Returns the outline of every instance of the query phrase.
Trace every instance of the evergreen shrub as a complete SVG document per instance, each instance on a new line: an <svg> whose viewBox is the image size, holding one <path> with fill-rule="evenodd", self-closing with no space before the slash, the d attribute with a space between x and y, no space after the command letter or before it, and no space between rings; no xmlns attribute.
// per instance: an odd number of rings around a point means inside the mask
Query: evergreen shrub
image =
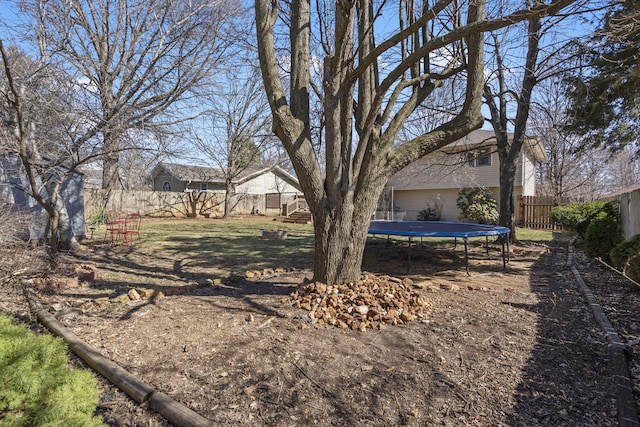
<svg viewBox="0 0 640 427"><path fill-rule="evenodd" d="M604 211L599 213L596 217L591 220L587 228L585 238L585 250L587 254L592 257L599 257L608 262L611 262L611 252L617 244L624 240L621 225L616 215L611 215Z"/></svg>
<svg viewBox="0 0 640 427"><path fill-rule="evenodd" d="M106 222L117 219L116 218L112 218L111 213L105 208L101 208L90 215L90 216L87 220L88 224L93 226L105 224Z"/></svg>
<svg viewBox="0 0 640 427"><path fill-rule="evenodd" d="M636 235L628 241L621 241L615 246L611 252L612 264L634 280L640 282L640 234Z"/></svg>
<svg viewBox="0 0 640 427"><path fill-rule="evenodd" d="M67 365L66 346L62 340L48 335L34 335L25 324L14 324L11 317L0 313L0 426L20 427L25 426L104 426L102 420L94 415L99 397L96 379L90 371L73 369Z"/></svg>
<svg viewBox="0 0 640 427"><path fill-rule="evenodd" d="M427 209L420 211L417 216L417 220L420 221L438 221L440 220L440 216L439 216L434 208L427 208Z"/></svg>
<svg viewBox="0 0 640 427"><path fill-rule="evenodd" d="M551 211L550 216L551 221L561 226L565 229L575 231L582 237L585 238L588 225L599 213L604 212L612 216L618 215L614 204L610 202L595 201L593 202L587 202L573 203L566 205L554 207Z"/></svg>

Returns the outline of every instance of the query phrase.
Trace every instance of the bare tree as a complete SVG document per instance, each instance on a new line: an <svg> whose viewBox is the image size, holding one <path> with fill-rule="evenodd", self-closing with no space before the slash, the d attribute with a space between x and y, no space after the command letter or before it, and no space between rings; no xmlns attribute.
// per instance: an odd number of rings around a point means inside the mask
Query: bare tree
<svg viewBox="0 0 640 427"><path fill-rule="evenodd" d="M263 154L269 151L275 140L270 130L271 118L268 112L268 106L259 76L253 73L245 81L236 77L228 79L226 87L221 92L209 96L205 113L201 116L202 122L193 134L194 145L199 152L220 171L220 175L225 181L224 217L229 217L232 207L231 198L235 191L234 187L237 178L251 170L265 165L263 161Z"/></svg>
<svg viewBox="0 0 640 427"><path fill-rule="evenodd" d="M587 167L590 157L598 156L596 150L578 150L583 145L579 139L565 130L568 118L567 111L569 100L564 96L566 89L561 76L555 76L537 85L537 95L531 107L530 127L531 134L536 137L545 149L546 160L539 165L538 194L551 196L556 199L567 197L574 197L581 198L586 196L585 190L589 183L596 182L598 172L592 168Z"/></svg>
<svg viewBox="0 0 640 427"><path fill-rule="evenodd" d="M610 179L607 186L609 191L617 191L623 188L634 186L640 184L640 158L637 151L634 150L633 147L625 147L617 152L613 157L609 156L611 160L609 169L610 173L609 175Z"/></svg>
<svg viewBox="0 0 640 427"><path fill-rule="evenodd" d="M72 143L68 136L71 129L78 125L73 111L68 109L68 99L74 95L73 87L62 71L50 65L35 61L15 48L7 50L0 39L0 51L3 67L0 86L2 126L0 130L0 153L8 159L13 155L19 157L19 165L9 172L16 177L24 175L26 182L18 184L20 190L34 199L48 214L47 233L50 237L50 249L55 253L58 249L59 240L66 244L72 244L76 241L71 233L69 217L65 204L60 195L65 183L81 164L95 159L100 153L87 141L83 144Z"/></svg>
<svg viewBox="0 0 640 427"><path fill-rule="evenodd" d="M563 21L576 14L580 6L577 2L573 10L565 12L562 16L543 21L542 17L535 17L527 21L525 28L514 26L492 32L488 43L491 60L488 67L493 71L487 79L484 89L484 97L490 113L488 120L494 129L499 160L500 190L499 225L511 228L510 238L514 243L517 239L514 221L514 189L518 160L527 139L527 127L534 88L540 82L559 74L572 65L570 52L565 49L571 39L567 36L559 38L556 31ZM533 6L544 3L539 1L532 1Z"/></svg>
<svg viewBox="0 0 640 427"><path fill-rule="evenodd" d="M275 132L287 150L313 215L315 240L314 279L328 283L346 283L359 279L368 224L384 186L391 175L422 156L459 139L482 124L481 108L484 64L483 32L503 27L519 21L559 11L573 1L559 1L485 20L485 2L433 2L401 1L399 10L384 2L340 0L332 3L316 2L316 10L312 12L309 0L288 1L283 25L279 25L280 4L275 0L257 0L255 6L259 57L265 88L272 112ZM451 117L427 133L395 146L400 130L416 108L448 79L456 75L463 76L466 82L464 103ZM312 90L319 95L324 115L324 165L321 166L313 145L310 121L310 94ZM275 31L285 28L290 35L286 53L289 59L289 95L285 93L278 60L286 52L277 51ZM311 77L312 63L322 62L322 87L313 89ZM389 16L399 19L394 27Z"/></svg>
<svg viewBox="0 0 640 427"><path fill-rule="evenodd" d="M227 33L230 24L240 11L239 2L216 0L106 0L102 1L58 0L26 0L22 6L33 17L35 40L44 58L54 58L64 63L67 69L75 71L71 78L79 85L75 103L82 105L85 116L83 126L76 128L74 139L80 143L85 140L97 139L101 142L103 170L103 188L114 189L121 186L119 168L120 155L123 150L145 147L145 143L154 138L153 133L167 132L167 127L176 121L185 119L195 90L221 64L233 39Z"/></svg>
<svg viewBox="0 0 640 427"><path fill-rule="evenodd" d="M499 225L511 228L510 239L517 242L514 221L514 190L517 162L526 138L526 129L533 88L537 82L536 73L542 27L541 18L536 18L529 21L526 35L527 47L526 56L519 91L514 91L507 80L509 76L509 65L505 61L501 35L497 33L492 33L492 43L494 62L494 75L485 83L484 93L485 99L490 111L490 122L496 135L497 150L499 158L500 184ZM510 97L516 100L516 116L513 126L513 136L508 135L509 125L508 106ZM495 80L495 87L492 86L492 80Z"/></svg>

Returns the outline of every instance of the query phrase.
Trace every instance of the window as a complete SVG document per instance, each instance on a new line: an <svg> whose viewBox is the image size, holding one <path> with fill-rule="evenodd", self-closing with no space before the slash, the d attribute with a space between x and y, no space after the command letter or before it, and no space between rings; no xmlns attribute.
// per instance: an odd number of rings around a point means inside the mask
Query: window
<svg viewBox="0 0 640 427"><path fill-rule="evenodd" d="M491 148L489 147L485 147L478 150L477 151L476 165L477 167L482 166L490 166L491 164Z"/></svg>
<svg viewBox="0 0 640 427"><path fill-rule="evenodd" d="M473 152L468 152L466 153L465 154L465 161L467 162L468 166L473 167L475 166L475 153Z"/></svg>
<svg viewBox="0 0 640 427"><path fill-rule="evenodd" d="M206 191L208 190L208 186L207 183L200 183L200 191Z"/></svg>
<svg viewBox="0 0 640 427"><path fill-rule="evenodd" d="M163 184L162 189L163 187L163 191L171 191L171 184L167 181L166 180Z"/></svg>
<svg viewBox="0 0 640 427"><path fill-rule="evenodd" d="M464 155L464 161L467 163L469 167L474 167L491 166L491 147L485 147L479 149L467 152Z"/></svg>

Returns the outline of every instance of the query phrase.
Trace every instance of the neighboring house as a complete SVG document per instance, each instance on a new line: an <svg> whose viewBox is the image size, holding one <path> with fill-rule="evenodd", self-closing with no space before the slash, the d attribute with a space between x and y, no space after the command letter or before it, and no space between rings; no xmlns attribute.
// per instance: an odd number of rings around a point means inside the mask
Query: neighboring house
<svg viewBox="0 0 640 427"><path fill-rule="evenodd" d="M47 229L48 214L27 192L30 188L26 173L18 156L14 154L0 156L0 203L7 206L14 211L28 213L31 217L29 226L24 231L24 239L39 240L49 237L44 235ZM80 239L86 236L86 226L84 216L84 200L83 177L82 173L74 172L63 182L60 191L60 198L64 203L69 219L70 230L71 236L61 237L61 243L67 242L73 237ZM41 177L36 177L38 185L42 185ZM52 168L50 173L57 173L56 168ZM43 195L47 194L43 188Z"/></svg>
<svg viewBox="0 0 640 427"><path fill-rule="evenodd" d="M92 165L83 165L77 169L82 173L84 181L84 190L98 189L102 189L102 168Z"/></svg>
<svg viewBox="0 0 640 427"><path fill-rule="evenodd" d="M119 171L120 177L120 183L123 188L134 191L143 191L151 189L151 182L148 175L148 168L144 168L130 164L125 166L121 166ZM102 189L103 174L103 170L101 166L94 163L81 165L78 169L84 176L84 186L85 190L91 190Z"/></svg>
<svg viewBox="0 0 640 427"><path fill-rule="evenodd" d="M472 132L464 138L422 158L402 169L390 179L387 186L386 203L393 208L395 219L415 220L419 212L429 207L441 209L441 221L456 221L460 212L455 202L461 189L469 187L485 187L499 203L499 163L494 131L478 130ZM518 159L515 181L514 196L523 195L535 195L535 185L536 165L545 158L544 150L536 139L528 138Z"/></svg>
<svg viewBox="0 0 640 427"><path fill-rule="evenodd" d="M233 195L264 195L265 205L266 209L281 209L281 204L289 199L302 194L301 188L297 179L278 165L264 168L247 170L232 180ZM161 162L152 170L151 177L154 191L168 191L179 192L194 191L225 192L225 179L220 169L197 166L181 165L172 163Z"/></svg>

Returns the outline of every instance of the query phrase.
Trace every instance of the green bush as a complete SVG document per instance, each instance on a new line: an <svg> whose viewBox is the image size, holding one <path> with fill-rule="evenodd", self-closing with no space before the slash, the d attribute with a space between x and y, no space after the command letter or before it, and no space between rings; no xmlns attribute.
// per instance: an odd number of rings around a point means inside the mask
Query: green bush
<svg viewBox="0 0 640 427"><path fill-rule="evenodd" d="M440 216L439 216L434 208L427 208L427 209L420 211L417 216L417 220L422 221L438 221L440 220Z"/></svg>
<svg viewBox="0 0 640 427"><path fill-rule="evenodd" d="M25 324L15 325L10 317L0 314L0 391L0 426L100 426L105 425L100 418L93 416L99 396L95 377L90 371L73 369L67 365L66 346L62 340L48 335L33 335Z"/></svg>
<svg viewBox="0 0 640 427"><path fill-rule="evenodd" d="M617 244L613 249L611 253L611 259L614 266L618 268L623 268L629 258L640 252L640 234L636 235L628 241L622 241Z"/></svg>
<svg viewBox="0 0 640 427"><path fill-rule="evenodd" d="M576 231L581 237L585 238L588 225L599 213L604 212L612 216L618 215L614 203L608 202L597 201L595 202L588 202L574 203L566 205L554 207L550 214L551 221L562 226L565 229Z"/></svg>
<svg viewBox="0 0 640 427"><path fill-rule="evenodd" d="M461 212L458 219L483 224L496 224L499 216L498 211L498 205L496 200L492 198L487 190L483 188L464 188L459 193L456 201L457 205Z"/></svg>
<svg viewBox="0 0 640 427"><path fill-rule="evenodd" d="M640 281L640 234L636 235L628 241L621 241L615 246L611 252L611 259L614 266L621 270L635 281Z"/></svg>
<svg viewBox="0 0 640 427"><path fill-rule="evenodd" d="M585 250L588 256L599 257L610 263L611 258L610 254L614 247L624 239L621 226L617 216L611 215L606 212L600 212L596 217L591 220L586 230L585 243Z"/></svg>
<svg viewBox="0 0 640 427"><path fill-rule="evenodd" d="M117 218L112 218L112 216L107 209L103 208L98 210L91 214L89 218L87 219L87 223L92 226L105 224L107 222Z"/></svg>
<svg viewBox="0 0 640 427"><path fill-rule="evenodd" d="M639 252L629 258L625 266L624 271L625 274L636 282L640 282L640 252Z"/></svg>

